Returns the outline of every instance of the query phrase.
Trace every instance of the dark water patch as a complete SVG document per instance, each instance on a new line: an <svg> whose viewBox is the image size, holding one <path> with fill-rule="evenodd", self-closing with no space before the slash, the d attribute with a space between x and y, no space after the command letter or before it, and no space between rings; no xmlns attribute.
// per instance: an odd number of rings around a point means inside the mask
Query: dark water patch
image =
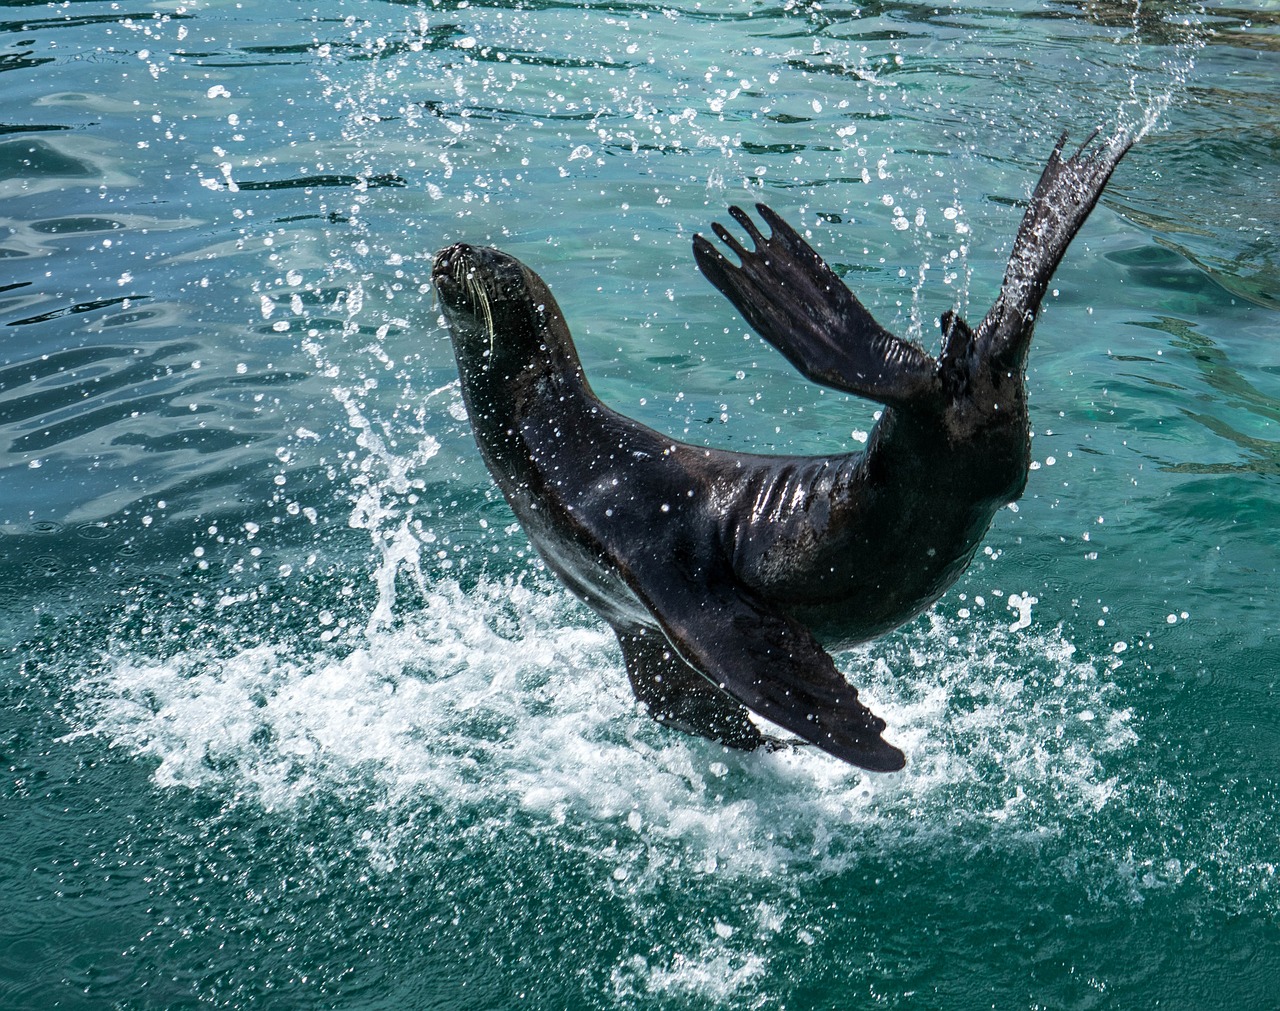
<svg viewBox="0 0 1280 1011"><path fill-rule="evenodd" d="M7 831L17 832L23 841L19 872L5 875L7 899L0 920L0 1001L6 1008L90 1007L94 1001L84 992L101 983L129 989L137 963L121 951L147 928L149 846L127 826L146 814L145 786L141 794L133 763L112 762L109 756L80 742L50 746L51 741L73 730L56 716L57 665L83 663L88 671L95 661L67 642L58 661L42 640L23 642L19 660L0 662L0 694L6 713L3 748L9 772L3 787ZM47 634L60 627L70 633L76 623L41 622Z"/></svg>
<svg viewBox="0 0 1280 1011"><path fill-rule="evenodd" d="M317 60L316 45L308 42L285 45L261 46L241 46L230 52L200 51L183 50L181 56L196 65L207 68L222 69L251 67L258 70L266 71L273 67L284 67L313 64ZM286 59L274 59L270 57L289 57Z"/></svg>
<svg viewBox="0 0 1280 1011"><path fill-rule="evenodd" d="M379 39L374 43L352 38L349 30L337 37L316 42L294 43L265 46L237 46L233 49L201 51L184 50L182 55L201 67L229 69L312 65L321 60L343 63L355 63L396 58L421 59L423 53L453 49L456 40L465 33L456 23L437 23L414 31L410 40L399 33ZM307 35L319 34L314 26L349 27L342 19L325 18L313 19L297 19L308 26ZM274 56L291 57L282 60L262 59Z"/></svg>
<svg viewBox="0 0 1280 1011"><path fill-rule="evenodd" d="M132 294L105 299L97 299L50 311L30 317L6 322L5 326L21 326L46 322L69 315L80 314L116 305L128 304L137 301L141 301L151 297L147 295Z"/></svg>
<svg viewBox="0 0 1280 1011"><path fill-rule="evenodd" d="M479 62L509 63L518 66L538 67L559 70L589 70L624 71L632 65L629 61L595 57L570 55L562 53L555 54L542 50L525 50L499 45L483 45L468 51Z"/></svg>
<svg viewBox="0 0 1280 1011"><path fill-rule="evenodd" d="M306 189L332 187L357 187L363 189L374 189L386 187L403 187L407 185L406 179L394 174L379 174L367 176L343 175L317 175L269 181L261 181L237 182L238 189L251 191L264 190Z"/></svg>
<svg viewBox="0 0 1280 1011"><path fill-rule="evenodd" d="M126 223L112 218L85 216L70 216L30 222L29 226L32 230L48 234L75 233L93 233L117 231L129 227Z"/></svg>
<svg viewBox="0 0 1280 1011"><path fill-rule="evenodd" d="M33 176L78 179L97 178L100 174L98 168L91 163L64 153L38 139L34 140L0 142L0 179L28 179Z"/></svg>
<svg viewBox="0 0 1280 1011"><path fill-rule="evenodd" d="M164 419L170 422L183 418L201 419L203 426L155 437L129 434L113 437L110 446L140 446L151 451L170 451L180 448L206 453L251 445L279 436L274 432L237 432L231 427L221 429L209 416L219 414L219 407L212 402L198 403L190 399L204 393L223 391L226 387L224 381L190 383L161 394L140 395L92 409L76 411L73 417L59 422L42 424L38 429L15 437L9 442L9 451L15 453L38 453L136 418ZM119 375L111 386L94 392L95 397L131 386L134 380L121 381ZM7 420L4 409L0 409L0 424Z"/></svg>
<svg viewBox="0 0 1280 1011"><path fill-rule="evenodd" d="M825 188L836 187L855 187L863 185L863 180L856 176L849 176L833 173L832 175L821 179L803 179L788 181L774 182L771 188L781 191L798 190L806 190L819 191Z"/></svg>
<svg viewBox="0 0 1280 1011"><path fill-rule="evenodd" d="M1185 461L1164 463L1161 468L1171 473L1190 474L1216 474L1221 475L1250 473L1273 476L1280 475L1280 439L1270 440L1256 438L1239 431L1226 422L1213 416L1188 410L1186 416L1226 442L1233 444L1242 451L1245 459L1226 462L1199 462Z"/></svg>
<svg viewBox="0 0 1280 1011"><path fill-rule="evenodd" d="M1161 305L1166 311L1177 311L1177 305L1185 301L1193 305L1200 301L1219 298L1223 288L1216 275L1197 268L1175 245L1170 249L1159 241L1129 250L1107 252L1106 258L1127 268L1128 273L1141 283L1154 290L1163 290L1175 294L1177 299L1167 298Z"/></svg>
<svg viewBox="0 0 1280 1011"><path fill-rule="evenodd" d="M0 390L8 390L49 377L69 373L74 377L75 370L103 361L144 354L143 348L125 345L101 345L61 350L6 366L0 370ZM172 353L181 354L195 350L195 344L181 344L174 347Z"/></svg>
<svg viewBox="0 0 1280 1011"><path fill-rule="evenodd" d="M30 524L7 524L0 540L0 620L21 627L35 620L72 624L57 634L116 637L120 644L160 657L189 647L194 636L211 649L229 649L288 633L304 640L331 627L362 629L375 590L360 573L368 548L352 537L345 524L319 516L314 520L253 495L252 502L239 501L225 489L212 500L187 489L205 508L193 514L182 493L165 492L167 499L140 500L108 519L35 535ZM243 619L228 625L220 616L227 606L235 606ZM68 656L66 671L86 662L90 654ZM323 542L327 559L321 565L311 556ZM18 643L32 629L10 639Z"/></svg>
<svg viewBox="0 0 1280 1011"><path fill-rule="evenodd" d="M1271 421L1280 422L1280 400L1262 391L1244 375L1214 338L1204 332L1200 324L1175 317L1161 317L1152 322L1134 324L1169 333L1173 338L1171 346L1188 354L1205 383L1220 396L1226 406L1237 407Z"/></svg>
<svg viewBox="0 0 1280 1011"><path fill-rule="evenodd" d="M1016 12L1015 17L1033 21L1047 21L1065 25L1088 24L1108 29L1127 43L1174 48L1199 45L1214 36L1201 22L1202 7L1195 18L1189 17L1186 8L1174 0L1162 0L1156 3L1134 5L1121 0L1086 0L1057 0L1039 9ZM1211 18L1222 17L1223 8L1213 7Z"/></svg>
<svg viewBox="0 0 1280 1011"><path fill-rule="evenodd" d="M1149 150L1138 155L1150 160L1151 170L1133 179L1117 203L1124 214L1151 231L1156 242L1185 259L1232 294L1274 311L1280 294L1280 195L1270 183L1274 165L1280 157L1280 137L1266 124L1274 104L1264 76L1232 69L1232 87L1205 91L1185 113L1170 119L1168 129L1143 141ZM1225 127L1201 105L1256 111L1239 115L1257 124L1239 129ZM1235 241L1221 241L1229 233Z"/></svg>
<svg viewBox="0 0 1280 1011"><path fill-rule="evenodd" d="M7 380L3 385L6 390L16 393L25 386L46 379L58 380L37 392L0 399L0 424L9 424L53 414L62 409L89 401L119 390L135 387L189 370L189 363L185 362L176 369L170 359L190 353L197 346L178 341L147 353L140 347L114 346L77 349L45 356L37 361L10 366L0 376ZM82 377L79 371L95 364L108 366Z"/></svg>
<svg viewBox="0 0 1280 1011"><path fill-rule="evenodd" d="M6 124L0 123L0 136L7 134L13 134L68 131L75 128L70 126L51 124Z"/></svg>
<svg viewBox="0 0 1280 1011"><path fill-rule="evenodd" d="M447 120L458 118L473 119L484 122L530 121L535 122L554 121L570 123L582 123L595 122L600 119L599 113L590 110L576 111L550 110L494 105L433 102L420 104L434 115ZM681 146L668 142L661 146L653 145L649 149L665 151L679 151Z"/></svg>
<svg viewBox="0 0 1280 1011"><path fill-rule="evenodd" d="M154 17L154 11L147 10L131 13L124 12L96 15L69 15L24 21L0 21L0 31L18 32L35 32L55 28L76 28L115 24L123 24L127 22L150 23ZM47 6L42 3L32 3L28 0L7 1L4 7L33 6ZM176 21L191 19L194 15L178 12L166 12L165 18ZM98 3L98 0L82 0L82 2Z"/></svg>
<svg viewBox="0 0 1280 1011"><path fill-rule="evenodd" d="M1015 16L1031 19L1082 19L1123 33L1124 40L1148 46L1179 47L1235 47L1268 51L1280 51L1280 17L1261 6L1243 7L1226 4L1214 4L1192 9L1171 0L1136 6L1117 0L1101 3L1064 0L1041 11L1021 13Z"/></svg>
<svg viewBox="0 0 1280 1011"><path fill-rule="evenodd" d="M0 73L7 71L32 69L41 65L54 62L54 57L32 57L32 51L13 53L0 53ZM11 132L31 132L23 129L8 129L0 128L0 133Z"/></svg>
<svg viewBox="0 0 1280 1011"><path fill-rule="evenodd" d="M1218 286L1231 293L1265 308L1275 310L1280 308L1280 256L1280 246L1271 254L1257 247L1234 261L1199 256L1188 247L1166 240L1165 244L1177 251L1198 268Z"/></svg>
<svg viewBox="0 0 1280 1011"><path fill-rule="evenodd" d="M809 76L819 77L830 76L857 81L863 81L876 77L880 69L892 66L889 60L878 61L875 68L852 63L839 58L830 53L819 53L809 57L790 57L787 61L788 67Z"/></svg>
<svg viewBox="0 0 1280 1011"><path fill-rule="evenodd" d="M1242 475L1219 480L1191 480L1179 483L1150 515L1153 531L1167 527L1180 530L1186 538L1198 528L1210 532L1216 546L1227 535L1242 548L1247 547L1253 530L1280 522L1280 504L1270 492L1270 483ZM1257 552L1258 559L1274 557L1274 545Z"/></svg>
<svg viewBox="0 0 1280 1011"><path fill-rule="evenodd" d="M245 53L257 55L296 55L309 54L314 55L316 47L313 43L296 43L292 44L282 44L262 46L245 46L240 50Z"/></svg>
<svg viewBox="0 0 1280 1011"><path fill-rule="evenodd" d="M191 451L200 454L218 453L249 446L261 440L262 436L209 426L204 426L153 436L137 433L127 433L116 436L111 441L111 446L133 446L150 453L166 453L180 451Z"/></svg>
<svg viewBox="0 0 1280 1011"><path fill-rule="evenodd" d="M800 143L762 144L744 143L741 150L753 155L778 155L794 153L800 151L829 151L833 149L817 145L812 145ZM792 118L790 122L801 122L805 120ZM778 122L784 121L780 116Z"/></svg>
<svg viewBox="0 0 1280 1011"><path fill-rule="evenodd" d="M291 223L307 221L322 221L328 224L347 224L351 221L349 217L338 212L329 212L324 214L305 214L286 216L273 219L276 223Z"/></svg>

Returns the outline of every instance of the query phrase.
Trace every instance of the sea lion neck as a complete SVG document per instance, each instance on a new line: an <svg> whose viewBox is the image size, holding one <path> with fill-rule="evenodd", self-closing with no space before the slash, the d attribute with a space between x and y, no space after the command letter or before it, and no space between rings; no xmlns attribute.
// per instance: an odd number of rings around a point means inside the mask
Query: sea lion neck
<svg viewBox="0 0 1280 1011"><path fill-rule="evenodd" d="M432 272L443 314L451 332L465 406L483 452L492 468L501 460L515 461L524 453L522 423L532 413L540 413L548 405L594 401L561 310L543 280L514 257L495 249L459 243L437 253Z"/></svg>

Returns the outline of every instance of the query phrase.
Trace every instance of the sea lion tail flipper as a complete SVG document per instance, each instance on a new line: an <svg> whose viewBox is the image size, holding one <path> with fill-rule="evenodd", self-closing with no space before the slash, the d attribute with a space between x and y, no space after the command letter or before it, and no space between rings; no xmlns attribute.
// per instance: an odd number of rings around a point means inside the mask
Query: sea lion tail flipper
<svg viewBox="0 0 1280 1011"><path fill-rule="evenodd" d="M936 362L921 348L886 331L810 245L771 209L761 203L756 208L772 233L766 238L742 208L730 207L728 211L753 241L755 249L747 250L720 222L711 225L716 235L741 262L736 267L700 234L693 238L694 259L707 279L733 303L750 325L812 381L890 405L904 406L937 394Z"/></svg>
<svg viewBox="0 0 1280 1011"><path fill-rule="evenodd" d="M1094 147L1099 131L1095 131L1071 157L1062 159L1068 134L1062 133L1036 186L1014 242L998 300L977 331L978 349L983 356L1013 364L1027 349L1038 310L1049 283L1066 250L1097 203L1115 167L1131 147L1136 137L1123 128Z"/></svg>
<svg viewBox="0 0 1280 1011"><path fill-rule="evenodd" d="M643 704L654 719L683 732L702 736L731 747L750 751L769 742L750 719L746 708L684 662L662 633L655 629L638 627L633 629L615 629L635 696Z"/></svg>
<svg viewBox="0 0 1280 1011"><path fill-rule="evenodd" d="M674 578L669 566L652 585L640 578L634 585L658 620L673 650L715 686L755 712L840 759L872 772L899 771L906 764L902 752L882 739L885 723L858 701L858 692L839 674L831 658L805 626L774 609L728 577L708 585L699 580Z"/></svg>

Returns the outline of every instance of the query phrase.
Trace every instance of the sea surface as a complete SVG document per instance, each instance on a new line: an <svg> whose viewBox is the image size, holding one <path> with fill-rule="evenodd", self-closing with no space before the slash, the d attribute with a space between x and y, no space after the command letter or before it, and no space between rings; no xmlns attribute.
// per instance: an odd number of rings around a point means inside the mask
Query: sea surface
<svg viewBox="0 0 1280 1011"><path fill-rule="evenodd" d="M976 4L746 2L6 1L0 17L0 1009L697 1009L1275 1009L1280 1001L1280 10L1275 0L1200 6L1166 0ZM993 300L1023 207L1056 138L1123 125L1143 134L1057 272L1028 367L1035 465L1023 500L999 514L970 571L927 615L838 661L909 756L902 774L868 775L806 748L745 755L662 729L636 709L612 634L544 570L477 457L429 276L432 252L458 239L501 246L539 270L562 303L595 390L611 405L683 441L772 454L858 450L874 420L874 405L808 384L754 334L693 267L689 240L736 203L766 201L804 231L886 326L936 348L938 315L954 306L976 323Z"/></svg>

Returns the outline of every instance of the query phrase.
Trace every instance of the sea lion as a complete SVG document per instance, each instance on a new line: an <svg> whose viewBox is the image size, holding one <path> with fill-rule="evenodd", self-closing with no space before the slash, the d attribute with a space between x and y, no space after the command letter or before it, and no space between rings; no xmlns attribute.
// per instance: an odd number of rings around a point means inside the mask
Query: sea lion
<svg viewBox="0 0 1280 1011"><path fill-rule="evenodd" d="M436 254L432 274L455 351L465 401L481 455L545 563L616 631L634 693L657 720L740 749L768 742L749 717L749 709L846 762L877 772L901 769L905 755L881 737L886 724L862 705L823 647L842 648L880 636L929 608L964 571L997 510L1021 496L1028 475L1030 448L1024 368L1036 314L1050 278L1133 139L1124 131L1091 148L1096 135L1064 160L1065 133L1052 152L1018 231L997 302L974 331L953 310L943 314L939 357L884 330L813 249L769 207L756 205L771 234L766 238L740 207L728 211L755 244L749 251L717 222L713 231L740 261L733 265L699 234L692 242L697 265L760 335L814 381L885 405L863 451L831 456L762 456L682 444L610 409L592 394L559 306L540 277L513 257L494 249L456 244Z"/></svg>

